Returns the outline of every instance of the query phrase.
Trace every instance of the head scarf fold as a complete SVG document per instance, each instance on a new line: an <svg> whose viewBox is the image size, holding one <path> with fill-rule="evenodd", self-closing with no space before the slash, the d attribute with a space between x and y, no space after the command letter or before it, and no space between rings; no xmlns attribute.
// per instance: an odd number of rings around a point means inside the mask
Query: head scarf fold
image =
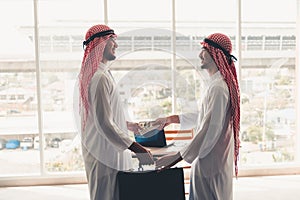
<svg viewBox="0 0 300 200"><path fill-rule="evenodd" d="M86 46L79 75L79 79L80 105L79 104L82 117L82 129L84 131L88 115L89 105L88 95L89 85L92 78L94 74L97 70L101 61L102 62L104 49L108 40L112 36L116 37L113 30L108 27L109 26L103 25L94 25L88 30L85 36L85 41L83 42L83 46Z"/></svg>
<svg viewBox="0 0 300 200"><path fill-rule="evenodd" d="M201 43L207 50L212 57L224 79L229 89L231 104L231 119L233 124L234 140L234 151L235 173L236 177L238 173L237 163L239 152L240 142L239 138L240 124L240 95L239 88L236 71L234 63L231 59L236 60L236 58L231 54L232 50L232 46L230 38L223 34L219 33L215 33L210 35L206 38Z"/></svg>

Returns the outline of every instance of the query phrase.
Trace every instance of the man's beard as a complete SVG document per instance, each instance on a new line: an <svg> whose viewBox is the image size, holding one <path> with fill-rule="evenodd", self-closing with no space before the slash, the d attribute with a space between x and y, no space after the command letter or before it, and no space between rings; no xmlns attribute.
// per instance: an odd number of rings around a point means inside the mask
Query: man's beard
<svg viewBox="0 0 300 200"><path fill-rule="evenodd" d="M103 56L106 60L111 61L116 59L116 57L112 52L112 50L111 50L106 46L103 53Z"/></svg>
<svg viewBox="0 0 300 200"><path fill-rule="evenodd" d="M210 68L211 64L213 61L211 60L210 62L202 64L200 67L202 69L206 69Z"/></svg>
<svg viewBox="0 0 300 200"><path fill-rule="evenodd" d="M104 51L104 55L103 56L106 60L111 61L116 59L116 56L114 54L106 52L107 51Z"/></svg>
<svg viewBox="0 0 300 200"><path fill-rule="evenodd" d="M106 55L106 59L109 61L115 60L116 58L116 56L112 54L108 54L110 55Z"/></svg>

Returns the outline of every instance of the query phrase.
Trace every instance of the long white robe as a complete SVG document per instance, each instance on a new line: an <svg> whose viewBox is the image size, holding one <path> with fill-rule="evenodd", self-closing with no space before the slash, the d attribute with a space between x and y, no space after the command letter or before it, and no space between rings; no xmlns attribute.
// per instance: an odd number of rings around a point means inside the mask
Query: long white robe
<svg viewBox="0 0 300 200"><path fill-rule="evenodd" d="M113 200L118 199L118 196L116 184L116 175L118 170L128 170L132 168L132 159L131 154L128 148L133 142L132 138L129 137L122 103L115 83L112 76L103 63L101 63L98 70L92 77L89 87L89 100L90 104L88 118L86 124L85 130L82 134L82 150L85 163L85 166L91 200Z"/></svg>
<svg viewBox="0 0 300 200"><path fill-rule="evenodd" d="M194 125L195 121L189 119L197 119L196 133L194 138L189 145L184 148L180 152L184 160L192 164L191 172L190 195L190 200L233 200L232 189L233 167L234 140L232 130L230 103L229 91L227 85L223 79L221 74L218 72L211 77L208 87L203 96L201 107L197 118L197 114L192 114L180 115L180 124L187 127Z"/></svg>

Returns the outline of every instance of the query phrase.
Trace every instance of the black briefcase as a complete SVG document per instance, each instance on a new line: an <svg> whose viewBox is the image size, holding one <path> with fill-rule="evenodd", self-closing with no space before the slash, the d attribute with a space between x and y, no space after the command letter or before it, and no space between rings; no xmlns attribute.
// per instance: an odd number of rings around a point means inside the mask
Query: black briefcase
<svg viewBox="0 0 300 200"><path fill-rule="evenodd" d="M184 178L183 169L181 168L172 168L159 172L156 170L150 171L128 172L120 171L117 175L117 183L119 191L119 200L185 200Z"/></svg>

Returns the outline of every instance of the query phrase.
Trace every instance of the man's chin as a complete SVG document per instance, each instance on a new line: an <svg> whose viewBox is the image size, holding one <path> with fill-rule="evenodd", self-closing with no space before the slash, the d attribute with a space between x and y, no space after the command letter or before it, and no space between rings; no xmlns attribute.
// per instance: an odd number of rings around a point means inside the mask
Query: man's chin
<svg viewBox="0 0 300 200"><path fill-rule="evenodd" d="M111 55L108 59L110 61L117 59L116 58L116 56L115 55Z"/></svg>
<svg viewBox="0 0 300 200"><path fill-rule="evenodd" d="M208 64L204 64L199 67L202 69L208 69L209 67L209 65Z"/></svg>

